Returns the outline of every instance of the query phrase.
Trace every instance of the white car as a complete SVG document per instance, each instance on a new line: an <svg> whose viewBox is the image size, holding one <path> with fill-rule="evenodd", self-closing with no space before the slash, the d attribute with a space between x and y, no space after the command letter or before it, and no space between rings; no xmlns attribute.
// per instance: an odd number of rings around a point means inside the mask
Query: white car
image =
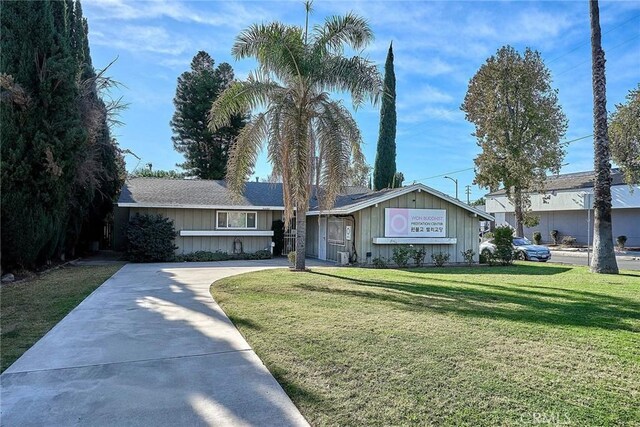
<svg viewBox="0 0 640 427"><path fill-rule="evenodd" d="M514 251L517 259L545 262L551 259L551 254L548 248L544 246L534 244L526 238L520 237L513 237L512 242ZM486 255L495 253L496 247L493 239L481 243L479 249L481 254Z"/></svg>

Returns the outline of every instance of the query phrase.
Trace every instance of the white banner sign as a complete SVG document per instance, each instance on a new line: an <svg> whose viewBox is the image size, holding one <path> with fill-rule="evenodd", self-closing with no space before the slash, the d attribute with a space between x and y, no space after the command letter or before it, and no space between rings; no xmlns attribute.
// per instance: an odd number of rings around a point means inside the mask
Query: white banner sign
<svg viewBox="0 0 640 427"><path fill-rule="evenodd" d="M436 209L415 209L393 208L385 208L385 237L446 237L446 210Z"/></svg>

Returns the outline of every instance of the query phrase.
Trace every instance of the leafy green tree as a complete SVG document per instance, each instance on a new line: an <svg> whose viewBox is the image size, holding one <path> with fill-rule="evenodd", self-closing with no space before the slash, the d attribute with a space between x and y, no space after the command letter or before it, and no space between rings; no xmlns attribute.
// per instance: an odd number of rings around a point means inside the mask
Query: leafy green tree
<svg viewBox="0 0 640 427"><path fill-rule="evenodd" d="M227 126L218 129L214 132L207 127L208 114L213 100L235 80L233 70L229 64L223 63L215 68L214 61L208 53L201 51L196 54L191 63L191 70L183 73L178 79L177 88L174 103L176 110L171 122L174 135L172 139L175 149L184 154L186 161L179 166L185 169L189 175L196 176L203 179L223 179L226 172L229 150L235 141L240 131L246 125L247 117L244 113L234 115Z"/></svg>
<svg viewBox="0 0 640 427"><path fill-rule="evenodd" d="M471 202L470 205L473 206L485 206L486 202L486 199L483 197L481 197L476 200Z"/></svg>
<svg viewBox="0 0 640 427"><path fill-rule="evenodd" d="M379 136L377 144L377 148L374 172L374 189L378 190L395 187L394 182L396 171L396 127L397 123L396 108L396 82L393 62L394 57L391 43L385 63L384 90L381 106Z"/></svg>
<svg viewBox="0 0 640 427"><path fill-rule="evenodd" d="M640 183L640 83L636 89L629 91L626 104L616 104L616 111L610 116L609 130L612 158L620 167L624 175L625 181L630 185Z"/></svg>
<svg viewBox="0 0 640 427"><path fill-rule="evenodd" d="M466 119L475 125L475 136L482 151L475 159L476 171L475 183L494 192L503 185L510 201L514 204L518 236L524 236L523 225L530 205L529 192L543 190L547 171L559 173L565 153L564 146L560 141L566 133L567 120L558 102L557 91L551 88L551 76L538 53L527 48L522 57L513 47L505 46L500 49L483 64L471 80L461 109L466 113Z"/></svg>
<svg viewBox="0 0 640 427"><path fill-rule="evenodd" d="M372 167L365 163L360 163L358 164L354 164L350 167L345 184L349 186L364 187L370 188L369 184L371 176Z"/></svg>
<svg viewBox="0 0 640 427"><path fill-rule="evenodd" d="M343 55L345 45L359 52L373 39L372 31L364 19L352 14L328 18L323 25L317 25L311 30L278 22L250 26L236 38L232 52L237 59L253 57L258 63L258 69L250 74L246 81L233 83L214 103L211 109L210 127L214 131L229 124L232 117L246 111L261 108L240 133L230 155L227 174L228 187L239 194L243 191L248 175L265 141L274 175L282 177L285 209L284 220L288 226L296 211L296 270L305 269L306 216L313 185L314 158L320 159L316 166L320 177L320 199L324 206L331 206L348 177L350 163L360 164L365 161L361 149L361 135L355 120L341 102L332 100L329 91L350 93L355 109L363 103L368 95L375 102L381 89L381 79L374 64L358 55L348 58ZM307 2L307 20L310 7Z"/></svg>
<svg viewBox="0 0 640 427"><path fill-rule="evenodd" d="M594 187L594 228L593 255L590 268L592 272L607 274L619 274L614 248L611 215L612 204L611 189L611 156L608 131L606 99L605 56L601 44L601 32L599 20L599 9L597 0L590 0L590 16L592 59L592 71L594 134L594 170L595 174Z"/></svg>

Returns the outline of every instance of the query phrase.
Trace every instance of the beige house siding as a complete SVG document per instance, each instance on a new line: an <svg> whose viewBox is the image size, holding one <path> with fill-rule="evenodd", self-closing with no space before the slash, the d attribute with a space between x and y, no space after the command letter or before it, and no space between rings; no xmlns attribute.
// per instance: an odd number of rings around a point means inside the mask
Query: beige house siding
<svg viewBox="0 0 640 427"><path fill-rule="evenodd" d="M163 208L138 208L132 207L130 211L130 218L137 214L159 214L172 220L177 233L175 243L178 247L176 254L184 254L199 251L220 251L233 253L233 245L236 237L232 236L180 236L180 230L187 230L191 231L200 230L216 230L216 209ZM251 253L259 250L270 249L272 240L271 236L238 236L242 244L242 248L245 253ZM271 231L272 220L281 219L282 215L280 211L241 209L237 210L242 211L257 212L257 231Z"/></svg>
<svg viewBox="0 0 640 427"><path fill-rule="evenodd" d="M361 210L355 213L357 223L355 237L360 262L366 262L366 253L371 252L372 258L383 257L390 259L393 254L393 249L401 245L385 245L373 244L372 239L378 237L384 237L384 222L385 208L434 209L445 209L447 213L447 224L446 237L457 238L457 243L448 245L414 245L415 248L424 248L426 252L425 262L430 263L432 254L441 253L449 253L450 258L449 262L456 263L465 262L461 252L471 248L476 254L473 260L478 261L478 253L479 243L478 239L479 219L470 212L443 199L423 191L419 192L417 190L378 204Z"/></svg>
<svg viewBox="0 0 640 427"><path fill-rule="evenodd" d="M307 216L306 235L306 256L314 258L318 258L318 235L319 231L318 216Z"/></svg>
<svg viewBox="0 0 640 427"><path fill-rule="evenodd" d="M352 243L353 239L353 233L352 235L352 239L350 240L345 239L343 244L334 243L327 241L327 260L332 261L338 261L338 252L349 252L351 255L353 252L353 247ZM333 218L336 218L344 222L344 227L351 226L353 230L354 221L350 216L347 217L329 217L328 222ZM328 229L330 224L327 224ZM360 258L359 262L363 260Z"/></svg>

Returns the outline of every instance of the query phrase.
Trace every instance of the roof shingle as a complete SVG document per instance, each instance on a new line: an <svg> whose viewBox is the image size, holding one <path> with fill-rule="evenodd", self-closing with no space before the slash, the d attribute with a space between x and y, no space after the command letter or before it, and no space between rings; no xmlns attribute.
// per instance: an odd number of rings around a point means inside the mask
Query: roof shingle
<svg viewBox="0 0 640 427"><path fill-rule="evenodd" d="M595 177L594 171L589 171L585 172L581 172L558 175L554 175L548 176L545 185L544 192L555 191L588 188L592 188L594 185L593 181ZM619 169L612 169L611 173L612 179L612 185L623 185L624 183L623 176ZM487 196L491 196L502 195L506 193L506 189L500 189L500 190L487 194Z"/></svg>

